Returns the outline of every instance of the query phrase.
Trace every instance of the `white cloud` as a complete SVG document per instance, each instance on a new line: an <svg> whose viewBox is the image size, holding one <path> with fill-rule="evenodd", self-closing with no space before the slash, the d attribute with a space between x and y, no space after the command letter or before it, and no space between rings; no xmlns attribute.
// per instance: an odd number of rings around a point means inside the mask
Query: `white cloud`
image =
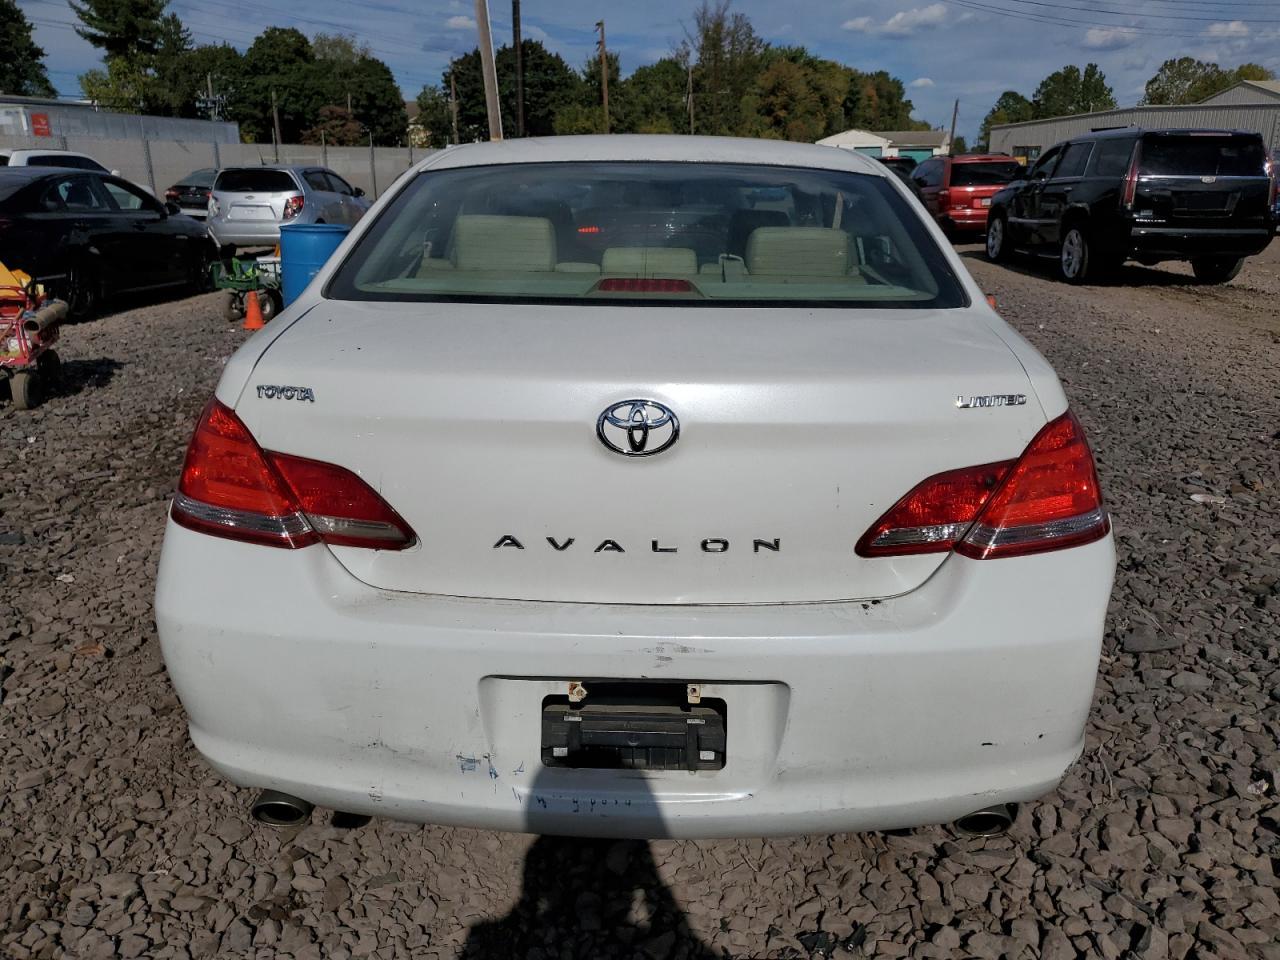
<svg viewBox="0 0 1280 960"><path fill-rule="evenodd" d="M913 8L895 13L884 22L877 24L870 16L863 16L845 21L842 25L843 29L857 32L902 37L908 36L920 30L938 26L946 20L948 11L944 3L939 2L923 7Z"/></svg>
<svg viewBox="0 0 1280 960"><path fill-rule="evenodd" d="M477 25L475 20L471 17L463 15L454 15L447 19L445 25L447 29L461 30L466 29L475 29Z"/></svg>
<svg viewBox="0 0 1280 960"><path fill-rule="evenodd" d="M938 26L946 19L947 7L942 3L935 3L925 7L896 12L884 25L881 29L883 33L900 36L906 36L920 29Z"/></svg>
<svg viewBox="0 0 1280 960"><path fill-rule="evenodd" d="M1096 50L1113 50L1130 46L1136 42L1137 36L1134 31L1125 29L1095 27L1087 30L1083 44L1086 48Z"/></svg>
<svg viewBox="0 0 1280 960"><path fill-rule="evenodd" d="M908 85L910 88L915 89L931 88L935 86L935 81L927 77L921 77L911 81Z"/></svg>
<svg viewBox="0 0 1280 960"><path fill-rule="evenodd" d="M1207 36L1218 38L1243 38L1249 36L1251 28L1245 23L1238 20L1227 22L1217 22L1210 25L1207 31Z"/></svg>

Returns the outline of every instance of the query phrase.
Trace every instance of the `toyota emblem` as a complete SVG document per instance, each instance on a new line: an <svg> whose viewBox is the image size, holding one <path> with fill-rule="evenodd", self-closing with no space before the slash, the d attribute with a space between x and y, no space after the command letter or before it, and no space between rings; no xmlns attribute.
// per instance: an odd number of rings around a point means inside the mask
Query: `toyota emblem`
<svg viewBox="0 0 1280 960"><path fill-rule="evenodd" d="M673 411L664 405L655 401L642 399L630 399L613 404L602 412L597 421L597 437L610 450L624 456L642 457L657 454L671 447L679 437L679 422Z"/></svg>

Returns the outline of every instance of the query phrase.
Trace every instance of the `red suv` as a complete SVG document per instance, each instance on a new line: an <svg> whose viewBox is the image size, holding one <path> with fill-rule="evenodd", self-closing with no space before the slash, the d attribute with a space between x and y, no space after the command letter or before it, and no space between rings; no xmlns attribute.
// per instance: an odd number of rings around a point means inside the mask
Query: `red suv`
<svg viewBox="0 0 1280 960"><path fill-rule="evenodd" d="M955 156L937 156L921 162L912 172L912 178L919 187L926 207L950 237L966 234L981 234L986 231L988 214L992 197L1025 170L1013 157L1000 154L988 155L970 154Z"/></svg>

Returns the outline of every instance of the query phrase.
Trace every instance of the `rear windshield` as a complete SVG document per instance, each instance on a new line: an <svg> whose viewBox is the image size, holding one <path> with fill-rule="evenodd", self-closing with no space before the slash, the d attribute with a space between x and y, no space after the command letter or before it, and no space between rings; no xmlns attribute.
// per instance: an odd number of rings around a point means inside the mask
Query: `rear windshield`
<svg viewBox="0 0 1280 960"><path fill-rule="evenodd" d="M177 186L186 186L208 188L212 186L216 175L216 171L212 169L201 169L193 172L181 181Z"/></svg>
<svg viewBox="0 0 1280 960"><path fill-rule="evenodd" d="M106 168L99 163L86 157L52 154L37 154L28 156L26 162L28 166L37 166L81 169L101 172L106 172Z"/></svg>
<svg viewBox="0 0 1280 960"><path fill-rule="evenodd" d="M1141 173L1152 176L1266 176L1266 157L1261 138L1254 136L1210 136L1177 135L1149 137L1142 142Z"/></svg>
<svg viewBox="0 0 1280 960"><path fill-rule="evenodd" d="M223 170L218 176L214 190L221 192L258 193L297 191L298 187L291 176L287 172L279 170L259 169L248 168Z"/></svg>
<svg viewBox="0 0 1280 960"><path fill-rule="evenodd" d="M948 308L967 303L958 281L915 210L884 177L827 170L701 163L584 162L482 166L422 172L395 197L335 274L326 295L347 300L505 300L545 302L628 301L742 305L759 301Z"/></svg>
<svg viewBox="0 0 1280 960"><path fill-rule="evenodd" d="M1011 160L1006 162L956 163L952 165L951 186L980 186L1005 184L1012 181L1022 168L1016 161Z"/></svg>

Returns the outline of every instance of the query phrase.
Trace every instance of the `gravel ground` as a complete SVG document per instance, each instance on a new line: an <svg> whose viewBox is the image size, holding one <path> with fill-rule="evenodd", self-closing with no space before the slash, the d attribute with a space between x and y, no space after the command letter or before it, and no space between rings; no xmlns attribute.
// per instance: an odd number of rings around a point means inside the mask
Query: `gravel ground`
<svg viewBox="0 0 1280 960"><path fill-rule="evenodd" d="M188 742L182 711L159 660L150 601L166 505L193 420L242 334L219 320L214 297L139 305L64 333L68 390L31 414L0 401L0 656L0 957L638 957L1021 957L1280 958L1280 668L1280 524L1276 496L1280 475L1280 246L1275 245L1228 288L1194 288L1182 270L1127 269L1122 285L1068 289L1037 268L992 268L966 247L972 269L1006 314L1055 364L1094 443L1117 528L1120 567L1086 752L1055 795L1023 809L1012 832L995 840L957 838L941 827L902 833L705 842L600 843L396 824L338 822L318 811L308 827L279 833L249 820L250 795L208 772Z"/></svg>

